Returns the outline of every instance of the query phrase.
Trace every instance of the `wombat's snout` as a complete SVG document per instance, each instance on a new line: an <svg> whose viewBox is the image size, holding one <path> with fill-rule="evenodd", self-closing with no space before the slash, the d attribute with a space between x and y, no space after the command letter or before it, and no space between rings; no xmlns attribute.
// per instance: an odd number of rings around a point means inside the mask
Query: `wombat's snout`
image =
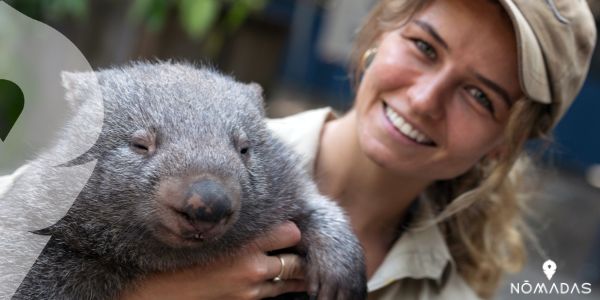
<svg viewBox="0 0 600 300"><path fill-rule="evenodd" d="M160 183L157 200L161 205L157 216L160 223L158 236L170 244L180 244L181 240L190 241L200 241L221 236L237 218L240 205L240 187L234 183L211 177L185 177L167 178Z"/></svg>
<svg viewBox="0 0 600 300"><path fill-rule="evenodd" d="M190 222L195 223L217 223L233 213L232 206L232 202L222 185L211 180L201 180L192 183L187 193L183 208L181 212L185 215Z"/></svg>

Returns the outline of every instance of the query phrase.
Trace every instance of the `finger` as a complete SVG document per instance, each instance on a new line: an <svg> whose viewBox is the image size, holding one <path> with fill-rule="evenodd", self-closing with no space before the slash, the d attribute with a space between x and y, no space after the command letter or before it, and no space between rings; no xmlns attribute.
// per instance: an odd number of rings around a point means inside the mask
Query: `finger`
<svg viewBox="0 0 600 300"><path fill-rule="evenodd" d="M293 254L280 254L276 256L267 256L267 271L264 280L271 280L277 276L281 273L281 279L285 280L294 279L304 279L304 266L302 258L300 256Z"/></svg>
<svg viewBox="0 0 600 300"><path fill-rule="evenodd" d="M276 226L265 235L258 238L254 241L254 245L263 252L267 252L292 247L296 245L300 242L301 236L300 230L298 228L292 221L287 221L283 223Z"/></svg>
<svg viewBox="0 0 600 300"><path fill-rule="evenodd" d="M279 282L266 282L260 287L259 296L260 299L274 297L287 293L302 292L306 291L306 283L302 280L286 280Z"/></svg>

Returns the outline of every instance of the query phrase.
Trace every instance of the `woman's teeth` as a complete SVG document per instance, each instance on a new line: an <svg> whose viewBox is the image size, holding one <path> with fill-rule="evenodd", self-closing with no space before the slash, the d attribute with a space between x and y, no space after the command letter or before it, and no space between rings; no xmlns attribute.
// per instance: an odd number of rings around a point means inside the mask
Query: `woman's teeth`
<svg viewBox="0 0 600 300"><path fill-rule="evenodd" d="M387 116L392 123L395 127L397 129L402 133L416 142L427 145L432 145L433 141L420 132L414 128L400 116L388 106L386 104L385 112Z"/></svg>

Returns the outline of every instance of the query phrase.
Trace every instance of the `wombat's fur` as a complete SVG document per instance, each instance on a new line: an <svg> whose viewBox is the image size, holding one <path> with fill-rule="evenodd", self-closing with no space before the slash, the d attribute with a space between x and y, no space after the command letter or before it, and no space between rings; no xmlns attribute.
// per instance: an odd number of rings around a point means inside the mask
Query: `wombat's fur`
<svg viewBox="0 0 600 300"><path fill-rule="evenodd" d="M51 239L18 289L14 299L117 299L122 291L149 272L164 271L209 262L222 255L234 255L240 246L285 220L295 221L302 233L301 243L296 250L306 258L308 280L312 292L335 299L364 299L366 295L364 263L360 247L340 209L329 200L318 194L316 187L301 169L291 150L275 139L266 127L260 87L253 84L243 84L208 68L198 68L182 63L136 63L127 67L96 72L104 102L104 126L94 147L70 165L97 160L94 171L68 213L56 224L37 233L52 235ZM71 73L63 75L67 93L77 105L75 122L66 128L56 149L64 148L85 134L85 124L80 124L92 110L87 109L85 103L92 76L88 73ZM48 191L62 186L49 168L37 168L34 161L29 174L22 175L5 197L39 197Z"/></svg>

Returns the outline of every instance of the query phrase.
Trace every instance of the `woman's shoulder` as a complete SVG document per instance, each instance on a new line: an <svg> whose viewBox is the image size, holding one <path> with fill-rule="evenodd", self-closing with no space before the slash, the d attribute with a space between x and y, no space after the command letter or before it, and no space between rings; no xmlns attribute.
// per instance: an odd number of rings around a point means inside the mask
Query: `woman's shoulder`
<svg viewBox="0 0 600 300"><path fill-rule="evenodd" d="M332 117L334 111L329 107L325 107L323 108L315 109L306 111L285 117L273 119L267 119L267 124L270 130L275 133L278 137L287 142L298 139L317 138L326 120Z"/></svg>
<svg viewBox="0 0 600 300"><path fill-rule="evenodd" d="M319 146L322 130L326 121L336 118L333 110L329 107L310 110L292 115L287 117L267 120L267 126L274 134L277 137L293 150L300 156L304 169L311 175L313 170L312 170Z"/></svg>

